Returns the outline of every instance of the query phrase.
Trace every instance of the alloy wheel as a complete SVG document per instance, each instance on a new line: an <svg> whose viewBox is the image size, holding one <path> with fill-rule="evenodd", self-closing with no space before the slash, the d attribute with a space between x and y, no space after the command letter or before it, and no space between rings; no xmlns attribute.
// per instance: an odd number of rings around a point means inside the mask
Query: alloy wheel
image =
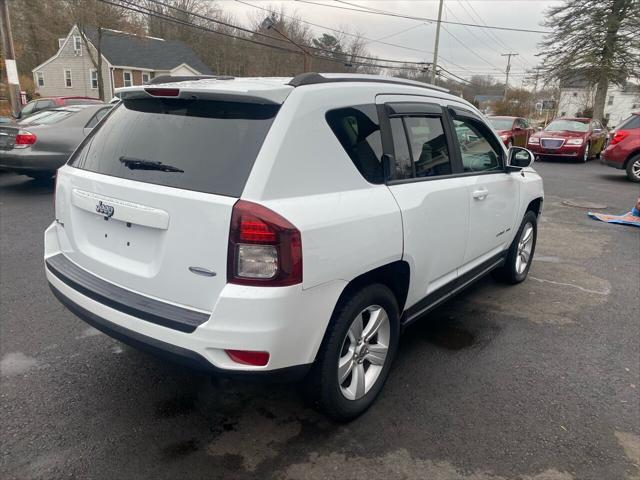
<svg viewBox="0 0 640 480"><path fill-rule="evenodd" d="M342 395L349 400L358 400L367 394L376 382L386 364L391 336L390 322L386 311L381 306L371 305L363 310L354 318L344 339L338 362L338 381Z"/></svg>
<svg viewBox="0 0 640 480"><path fill-rule="evenodd" d="M640 158L639 158L633 162L631 169L632 174L636 179L640 179Z"/></svg>
<svg viewBox="0 0 640 480"><path fill-rule="evenodd" d="M523 274L527 267L531 259L531 254L533 246L534 233L532 224L528 222L524 226L518 245L518 249L515 264L515 268L518 275Z"/></svg>

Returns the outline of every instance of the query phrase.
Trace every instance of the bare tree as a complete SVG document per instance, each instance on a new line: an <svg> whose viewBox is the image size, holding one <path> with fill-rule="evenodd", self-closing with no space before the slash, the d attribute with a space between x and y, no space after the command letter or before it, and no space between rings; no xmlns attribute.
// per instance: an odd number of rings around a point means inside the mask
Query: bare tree
<svg viewBox="0 0 640 480"><path fill-rule="evenodd" d="M597 86L594 100L593 111L594 119L603 120L607 91L611 83L622 84L630 77L640 77L640 0L566 0L563 4L549 8L544 25L552 31L541 44L543 63L546 67L546 79L563 81L580 76Z"/></svg>

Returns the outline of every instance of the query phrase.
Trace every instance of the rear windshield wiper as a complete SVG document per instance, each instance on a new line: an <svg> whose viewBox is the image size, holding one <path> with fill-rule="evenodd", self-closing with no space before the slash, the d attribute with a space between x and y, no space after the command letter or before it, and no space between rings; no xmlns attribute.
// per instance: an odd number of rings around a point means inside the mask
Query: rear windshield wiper
<svg viewBox="0 0 640 480"><path fill-rule="evenodd" d="M154 170L166 172L174 172L183 173L183 170L174 166L164 164L158 161L152 161L130 157L124 156L119 157L119 161L132 170L136 169L143 170Z"/></svg>

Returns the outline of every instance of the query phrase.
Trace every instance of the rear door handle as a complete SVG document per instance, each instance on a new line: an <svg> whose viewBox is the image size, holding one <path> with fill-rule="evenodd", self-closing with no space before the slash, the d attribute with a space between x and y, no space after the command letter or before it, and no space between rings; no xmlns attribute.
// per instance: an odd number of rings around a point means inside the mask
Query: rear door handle
<svg viewBox="0 0 640 480"><path fill-rule="evenodd" d="M480 188L480 189L473 191L472 195L474 199L479 200L483 200L488 196L489 192L489 190L485 188Z"/></svg>

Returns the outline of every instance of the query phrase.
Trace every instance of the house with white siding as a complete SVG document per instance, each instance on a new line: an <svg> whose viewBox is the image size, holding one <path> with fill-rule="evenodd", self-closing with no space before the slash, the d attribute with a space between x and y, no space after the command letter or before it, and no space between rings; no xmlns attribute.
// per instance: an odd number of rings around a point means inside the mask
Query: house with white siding
<svg viewBox="0 0 640 480"><path fill-rule="evenodd" d="M604 111L604 116L607 120L607 126L611 128L616 126L633 112L640 110L640 85L632 82L626 82L623 86L610 85L607 94ZM565 82L561 85L557 111L559 116L575 116L584 111L593 107L596 87L583 78L576 78Z"/></svg>
<svg viewBox="0 0 640 480"><path fill-rule="evenodd" d="M97 28L84 27L85 43L78 26L74 26L66 37L58 40L58 50L54 56L32 70L36 91L41 96L77 96L98 97L98 73L91 57L97 60L98 44L99 40L102 59L102 66L100 74L103 80L105 101L114 97L114 89L119 87L143 84L160 75L185 75L212 74L211 70L200 60L190 47L182 42L132 34L114 30L102 29L100 41ZM85 50L91 48L91 55Z"/></svg>

